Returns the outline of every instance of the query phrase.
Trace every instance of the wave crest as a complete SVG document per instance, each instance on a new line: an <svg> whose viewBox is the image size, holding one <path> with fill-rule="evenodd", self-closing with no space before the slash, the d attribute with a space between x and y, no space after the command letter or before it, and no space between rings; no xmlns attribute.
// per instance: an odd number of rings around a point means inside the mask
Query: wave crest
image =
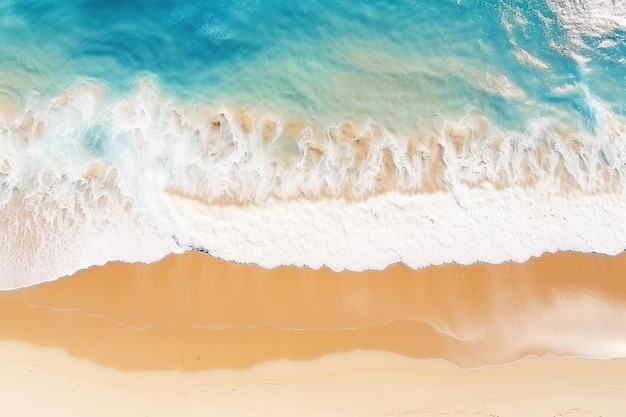
<svg viewBox="0 0 626 417"><path fill-rule="evenodd" d="M208 204L262 204L269 198L285 200L327 198L358 200L389 191L413 194L452 190L456 186L485 188L530 187L560 192L577 191L590 193L622 191L626 161L626 124L596 102L596 132L592 134L551 119L530 119L524 132L498 129L480 112L470 112L455 122L437 114L425 120L420 131L401 135L372 117L360 124L347 117L330 126L318 126L314 120L285 119L269 111L250 109L227 109L188 103L177 105L174 99L161 96L151 80L143 80L134 92L115 101L99 83L78 83L51 100L31 105L21 115L4 120L2 153L0 157L0 170L5 189L20 188L33 179L32 171L44 164L61 177L81 171L83 177L93 177L93 165L119 173L119 181L130 178L164 191L194 197ZM17 166L26 158L30 167Z"/></svg>

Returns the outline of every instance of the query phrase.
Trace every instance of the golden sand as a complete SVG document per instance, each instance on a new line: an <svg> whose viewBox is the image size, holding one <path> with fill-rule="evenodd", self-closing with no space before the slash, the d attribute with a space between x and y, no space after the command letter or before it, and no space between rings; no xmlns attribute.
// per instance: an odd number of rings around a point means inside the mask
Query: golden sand
<svg viewBox="0 0 626 417"><path fill-rule="evenodd" d="M0 394L3 416L91 416L95 417L126 416L253 416L290 417L294 416L423 417L621 417L626 403L626 386L623 382L626 371L626 360L599 361L578 359L528 358L507 366L462 370L442 361L411 359L385 352L357 351L329 355L310 361L273 361L244 370L204 371L190 374L170 371L128 372L100 367L92 363L74 358L59 349L41 348L17 342L0 341Z"/></svg>
<svg viewBox="0 0 626 417"><path fill-rule="evenodd" d="M12 319L0 321L0 340L17 340L40 346L60 347L75 356L109 366L127 370L172 369L195 371L219 368L244 368L275 359L313 359L332 353L366 350L386 351L414 358L441 358L465 367L513 361L529 353L584 354L584 346L569 346L567 341L542 344L542 339L558 331L574 334L578 341L588 336L590 345L601 343L601 338L624 338L620 318L626 318L625 254L614 257L590 254L567 253L549 254L522 264L508 263L500 265L477 264L468 266L448 265L415 270L396 264L383 271L355 273L288 267L267 270L254 266L225 262L195 251L171 256L151 265L114 263L82 271L71 277L19 290L0 293L0 316Z"/></svg>
<svg viewBox="0 0 626 417"><path fill-rule="evenodd" d="M270 270L220 261L199 252L167 257L152 265L115 263L89 269L56 281L0 294L0 410L10 416L175 416L318 416L525 417L530 416L619 417L626 408L626 361L546 357L517 359L529 353L569 353L597 348L609 350L611 340L624 343L626 315L626 255L611 257L589 254L563 253L545 255L522 264L439 266L415 271L398 264L380 272L346 273L287 267ZM461 369L443 359L466 367L517 360L502 366Z"/></svg>

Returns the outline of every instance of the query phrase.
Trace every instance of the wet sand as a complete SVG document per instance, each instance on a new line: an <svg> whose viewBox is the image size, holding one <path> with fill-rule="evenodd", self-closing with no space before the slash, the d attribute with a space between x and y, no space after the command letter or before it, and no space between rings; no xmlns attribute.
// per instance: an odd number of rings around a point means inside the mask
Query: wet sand
<svg viewBox="0 0 626 417"><path fill-rule="evenodd" d="M493 404L503 405L504 416L526 415L513 404L531 404L533 396L545 397L552 408L537 408L539 415L606 416L599 407L626 405L623 378L626 373L625 360L530 358L509 364L530 354L605 358L626 356L626 254L614 257L592 254L566 253L548 254L521 264L443 265L415 271L398 264L381 271L354 273L286 267L271 270L225 262L197 252L169 256L152 265L114 263L81 271L73 276L19 290L0 292L0 314L7 319L0 321L2 386L18 380L25 385L12 385L14 403L29 385L47 392L62 373L71 375L73 383L90 385L90 394L104 401L118 380L157 378L150 384L130 391L144 393L120 410L154 409L160 401L186 401L187 396L171 385L174 380L192 390L198 408L203 410L200 387L210 382L207 390L214 396L230 385L219 378L227 374L240 388L270 389L273 374L282 385L284 372L291 373L291 389L267 396L259 391L212 410L229 414L249 401L274 415L287 414L274 406L283 393L314 405L312 415L336 411L330 400L323 410L329 384L345 395L370 396L371 400L339 401L345 409L336 415L392 415L396 411L430 416L447 409L451 415L492 414ZM581 393L590 393L583 402L591 409L577 408ZM126 388L113 394L129 399ZM471 409L465 409L456 398L464 399ZM387 400L371 393L385 391ZM536 383L551 385L545 392ZM483 376L491 388L481 386ZM445 396L451 388L457 397ZM509 363L501 368L484 366ZM398 375L399 368L409 373Z"/></svg>
<svg viewBox="0 0 626 417"><path fill-rule="evenodd" d="M288 267L267 270L253 266L225 262L197 252L169 256L152 265L112 263L82 271L71 277L14 291L0 292L0 315L13 318L0 323L0 339L24 341L35 345L62 347L75 356L120 369L177 369L187 371L221 368L243 368L274 359L312 359L330 353L364 349L387 351L414 358L441 358L465 368L509 362L530 353L605 357L626 355L626 325L626 279L626 254L615 257L572 253L548 254L522 264L508 263L500 265L477 264L468 266L449 265L413 270L398 264L381 271L355 273Z"/></svg>

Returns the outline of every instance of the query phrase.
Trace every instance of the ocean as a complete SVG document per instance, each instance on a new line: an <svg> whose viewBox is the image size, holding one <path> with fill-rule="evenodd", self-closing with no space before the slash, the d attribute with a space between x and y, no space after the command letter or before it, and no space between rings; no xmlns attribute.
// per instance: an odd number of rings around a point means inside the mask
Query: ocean
<svg viewBox="0 0 626 417"><path fill-rule="evenodd" d="M626 249L626 98L626 3L620 0L544 0L514 1L342 0L125 1L0 1L0 227L2 231L0 289L10 289L48 281L107 261L153 262L168 254L197 249L223 259L263 266L293 265L359 271L402 262L413 268L446 263L522 261L540 253L567 250L616 254Z"/></svg>

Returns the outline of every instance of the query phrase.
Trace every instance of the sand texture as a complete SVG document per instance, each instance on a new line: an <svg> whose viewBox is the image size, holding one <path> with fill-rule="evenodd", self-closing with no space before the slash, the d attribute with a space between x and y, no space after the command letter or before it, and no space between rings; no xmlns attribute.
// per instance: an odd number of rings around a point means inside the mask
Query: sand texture
<svg viewBox="0 0 626 417"><path fill-rule="evenodd" d="M469 266L447 265L414 270L398 264L380 272L345 273L289 267L270 270L225 262L195 251L180 255L173 255L151 265L114 263L82 271L72 277L19 290L0 293L0 314L11 319L0 323L0 338L26 341L34 345L64 347L70 354L105 365L128 370L173 369L188 371L221 368L245 368L261 362L279 359L314 359L326 354L364 349L392 352L414 358L442 358L463 367L508 363L530 353L568 355L604 358L625 355L626 323L626 256L610 257L590 254L560 253L534 258L524 264L508 263L500 265L477 264Z"/></svg>
<svg viewBox="0 0 626 417"><path fill-rule="evenodd" d="M171 415L182 406L188 415L389 415L580 416L617 416L626 403L626 363L621 359L598 359L624 356L626 333L625 285L626 257L571 253L548 254L521 264L444 265L415 271L399 264L380 272L346 273L289 267L270 270L226 262L193 251L148 265L115 263L82 271L71 277L19 290L0 292L0 362L3 404L15 415L89 415ZM558 358L554 355L573 355L595 359Z"/></svg>
<svg viewBox="0 0 626 417"><path fill-rule="evenodd" d="M502 367L461 370L444 361L412 359L386 352L372 351L357 351L329 355L319 359L303 361L276 360L244 370L203 371L198 373L159 371L126 372L100 367L90 362L77 359L57 349L35 347L18 342L2 341L0 345L0 376L3 388L1 394L3 415L18 416L167 416L183 415L188 416L339 416L514 417L622 417L626 399L626 362L622 360L598 360L543 358L530 358Z"/></svg>

